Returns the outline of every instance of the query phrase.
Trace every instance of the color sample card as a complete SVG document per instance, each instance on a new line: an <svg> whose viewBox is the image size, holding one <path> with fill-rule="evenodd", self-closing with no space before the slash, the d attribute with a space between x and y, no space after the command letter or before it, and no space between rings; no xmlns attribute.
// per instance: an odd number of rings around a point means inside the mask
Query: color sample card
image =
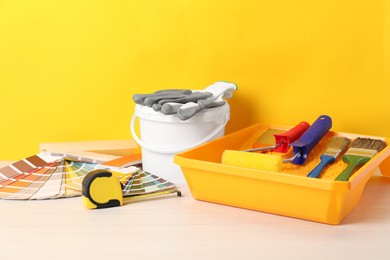
<svg viewBox="0 0 390 260"><path fill-rule="evenodd" d="M54 156L50 154L38 154L21 160L9 165L4 167L0 169L0 186L5 181L9 180L13 180L13 179L22 177L22 175L28 172L33 171L44 166L49 163L58 160L62 158L61 156Z"/></svg>
<svg viewBox="0 0 390 260"><path fill-rule="evenodd" d="M141 195L155 193L170 189L176 189L176 186L172 183L171 183L164 179L150 173L140 170L132 176L128 176L120 178L120 182L122 183L123 189L123 196L128 196Z"/></svg>
<svg viewBox="0 0 390 260"><path fill-rule="evenodd" d="M0 188L0 198L5 199L29 199L45 182L49 177L57 168L62 162L53 162L46 165L42 167L37 168L32 171L23 173L16 178L6 185Z"/></svg>

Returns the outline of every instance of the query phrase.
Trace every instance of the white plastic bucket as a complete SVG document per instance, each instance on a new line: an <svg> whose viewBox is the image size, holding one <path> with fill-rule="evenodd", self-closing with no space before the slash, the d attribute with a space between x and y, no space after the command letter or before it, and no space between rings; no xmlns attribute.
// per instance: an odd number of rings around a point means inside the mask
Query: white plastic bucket
<svg viewBox="0 0 390 260"><path fill-rule="evenodd" d="M131 120L130 127L131 133L135 141L141 146L142 154L142 162L144 170L156 175L176 184L186 184L185 179L179 166L173 163L173 159L174 155L224 135L225 126L230 118L230 108L227 103L220 107L203 110L184 122L175 115L165 115L146 106L136 105L134 114ZM134 129L137 116L139 118L141 139L138 137Z"/></svg>

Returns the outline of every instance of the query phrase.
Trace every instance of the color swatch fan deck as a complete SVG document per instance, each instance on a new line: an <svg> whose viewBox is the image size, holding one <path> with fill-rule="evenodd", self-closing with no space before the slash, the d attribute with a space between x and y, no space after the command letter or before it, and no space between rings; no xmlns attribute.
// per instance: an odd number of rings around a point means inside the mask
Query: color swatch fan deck
<svg viewBox="0 0 390 260"><path fill-rule="evenodd" d="M103 161L98 161L88 158L83 158L77 157L67 154L47 154L43 153L26 158L4 167L0 169L0 198L4 199L25 200L62 198L67 197L80 196L82 188L82 181L85 175L89 172L96 169L105 169L115 172L123 186L123 192L124 196L133 196L153 193L168 189L175 188L175 185L159 177L143 171L138 167L134 166L130 166L124 168L102 165Z"/></svg>

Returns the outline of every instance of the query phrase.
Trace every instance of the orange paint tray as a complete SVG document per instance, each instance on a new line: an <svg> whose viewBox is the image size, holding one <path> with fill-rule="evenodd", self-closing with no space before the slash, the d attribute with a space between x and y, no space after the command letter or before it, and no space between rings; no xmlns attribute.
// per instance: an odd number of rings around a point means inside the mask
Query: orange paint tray
<svg viewBox="0 0 390 260"><path fill-rule="evenodd" d="M312 151L305 166L287 166L277 173L231 166L221 164L221 158L223 151L227 149L236 150L242 150L250 148L258 139L270 132L290 129L291 127L257 124L249 127L210 142L193 149L176 155L174 161L182 170L193 197L199 200L286 216L336 225L340 223L357 205L360 199L366 183L375 170L379 167L383 175L390 176L390 153L389 138L377 137L343 133L329 132ZM370 137L384 140L388 145L367 163L355 172L347 182L333 181L346 165L339 159L324 172L320 178L310 178L305 176L319 161L319 157L325 150L329 139L335 135L344 136L353 139L357 137Z"/></svg>

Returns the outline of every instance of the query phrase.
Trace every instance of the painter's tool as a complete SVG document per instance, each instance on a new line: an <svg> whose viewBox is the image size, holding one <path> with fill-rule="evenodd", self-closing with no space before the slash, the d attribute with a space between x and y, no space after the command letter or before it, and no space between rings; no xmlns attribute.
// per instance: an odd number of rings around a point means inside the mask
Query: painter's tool
<svg viewBox="0 0 390 260"><path fill-rule="evenodd" d="M277 172L282 169L282 163L304 164L310 152L313 148L331 128L332 122L330 116L322 115L312 124L298 140L290 144L293 148L293 156L290 158L282 160L280 156L271 154L251 153L237 151L225 150L222 156L222 163L227 165L251 168L259 170L275 171ZM270 166L269 161L273 161Z"/></svg>
<svg viewBox="0 0 390 260"><path fill-rule="evenodd" d="M303 121L298 124L286 132L278 134L274 134L275 141L274 145L256 148L247 149L242 151L246 152L265 151L273 150L271 151L275 152L286 153L289 149L290 143L291 143L297 140L310 126L308 123Z"/></svg>
<svg viewBox="0 0 390 260"><path fill-rule="evenodd" d="M291 144L293 148L293 157L288 159L284 159L283 162L290 162L294 164L304 164L310 152L314 147L323 137L329 130L332 126L332 119L326 115L322 115L317 119L299 139Z"/></svg>
<svg viewBox="0 0 390 260"><path fill-rule="evenodd" d="M340 156L342 152L344 152L351 142L351 140L345 137L340 137L336 136L331 139L331 140L325 152L320 156L321 162L307 175L308 177L317 178L323 170L325 166L334 162Z"/></svg>
<svg viewBox="0 0 390 260"><path fill-rule="evenodd" d="M83 203L87 209L96 209L120 206L127 202L154 196L161 195L176 193L178 196L182 196L180 190L176 189L168 189L155 192L151 193L147 193L131 197L123 197L122 185L115 173L111 171L107 170L100 169L89 172L84 178L82 184L82 197Z"/></svg>
<svg viewBox="0 0 390 260"><path fill-rule="evenodd" d="M82 184L82 199L85 206L89 209L100 208L104 208L118 206L122 205L123 203L122 187L116 176L114 176L112 172L105 170L98 170L88 173L84 178Z"/></svg>
<svg viewBox="0 0 390 260"><path fill-rule="evenodd" d="M250 153L241 151L231 150L225 150L222 155L222 161L221 159L222 164L239 167L274 172L280 172L282 168L283 160L281 156L277 155L258 153Z"/></svg>
<svg viewBox="0 0 390 260"><path fill-rule="evenodd" d="M348 164L347 168L340 174L336 177L335 181L348 181L354 169L367 163L371 158L382 150L386 147L386 143L383 141L378 139L364 138L357 138L352 144L351 146L343 156L342 159L344 162Z"/></svg>
<svg viewBox="0 0 390 260"><path fill-rule="evenodd" d="M202 92L209 92L213 95L205 100L200 100L196 103L186 104L179 108L177 112L179 119L186 120L190 118L197 113L204 109L216 107L223 105L221 101L224 101L224 98L228 98L232 97L232 91L237 90L237 86L233 83L225 82L219 81L221 82L217 82L202 90Z"/></svg>

